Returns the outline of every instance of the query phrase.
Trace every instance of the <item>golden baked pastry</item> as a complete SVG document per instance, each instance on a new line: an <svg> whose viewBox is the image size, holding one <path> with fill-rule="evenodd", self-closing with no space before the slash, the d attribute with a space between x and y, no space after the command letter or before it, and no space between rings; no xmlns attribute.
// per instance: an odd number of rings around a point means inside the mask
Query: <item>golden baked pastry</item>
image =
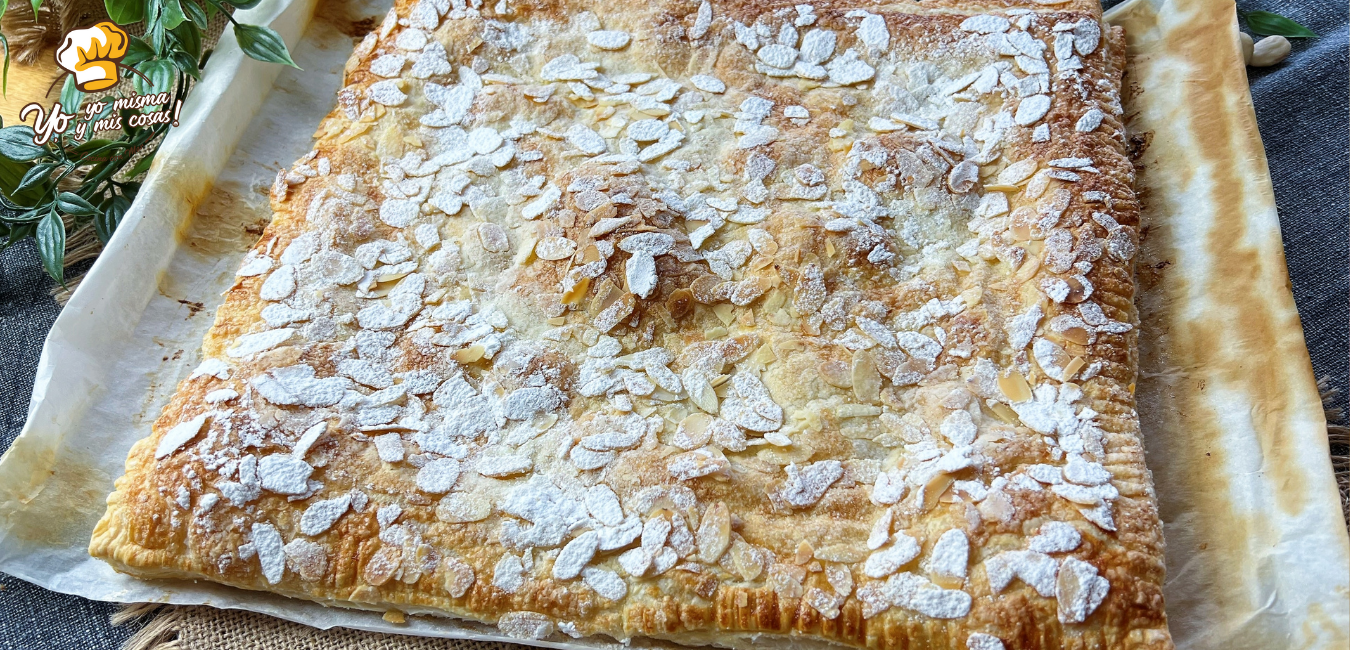
<svg viewBox="0 0 1350 650"><path fill-rule="evenodd" d="M1119 100L1124 47L1094 1L973 3L515 2L467 6L464 0L403 0L350 57L337 107L318 127L316 149L275 178L272 223L244 261L201 349L202 365L184 381L147 438L136 444L90 544L92 554L135 576L202 579L341 606L462 617L496 624L505 635L534 640L600 635L746 646L760 638L875 648L1171 648L1161 596L1163 542L1131 393L1136 369L1132 266L1138 218Z"/></svg>

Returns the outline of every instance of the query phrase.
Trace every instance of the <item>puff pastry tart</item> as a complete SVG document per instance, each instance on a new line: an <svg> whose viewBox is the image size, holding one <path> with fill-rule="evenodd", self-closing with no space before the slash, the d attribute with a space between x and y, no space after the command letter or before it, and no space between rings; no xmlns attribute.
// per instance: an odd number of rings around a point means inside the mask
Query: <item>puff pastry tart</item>
<svg viewBox="0 0 1350 650"><path fill-rule="evenodd" d="M1136 368L1132 264L1139 220L1119 101L1124 55L1121 34L1103 25L1096 0L969 2L650 2L404 0L354 49L334 111L318 126L315 149L275 177L272 223L245 259L201 349L202 361L131 454L91 542L91 553L133 576L201 579L340 606L459 617L496 624L504 634L537 641L597 635L743 647L762 641L871 648L1171 648L1161 595L1163 539L1131 394Z"/></svg>

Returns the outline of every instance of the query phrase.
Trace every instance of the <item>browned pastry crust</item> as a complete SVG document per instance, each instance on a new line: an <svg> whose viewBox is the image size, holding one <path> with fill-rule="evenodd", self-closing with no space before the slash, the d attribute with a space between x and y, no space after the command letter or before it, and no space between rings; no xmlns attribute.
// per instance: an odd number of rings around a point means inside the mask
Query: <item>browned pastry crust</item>
<svg viewBox="0 0 1350 650"><path fill-rule="evenodd" d="M1133 251L1138 217L1118 104L1124 51L1119 31L1102 33L1097 2L815 2L628 3L522 2L483 7L400 0L384 25L355 49L336 108L317 129L315 151L276 178L273 221L250 254L202 346L203 367L182 385L147 437L135 445L91 541L91 554L134 576L203 579L341 606L448 615L495 623L507 634L528 639L596 634L742 646L764 633L869 648L1171 648L1161 597L1163 540L1134 410Z"/></svg>

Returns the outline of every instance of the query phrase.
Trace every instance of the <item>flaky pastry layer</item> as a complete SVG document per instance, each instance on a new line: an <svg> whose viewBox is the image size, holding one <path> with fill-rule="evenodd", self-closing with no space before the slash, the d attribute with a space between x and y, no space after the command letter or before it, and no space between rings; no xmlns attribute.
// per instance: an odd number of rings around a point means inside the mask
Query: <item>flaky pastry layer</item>
<svg viewBox="0 0 1350 650"><path fill-rule="evenodd" d="M276 176L273 221L245 261L201 348L202 364L181 386L147 437L135 445L91 541L91 553L136 576L202 579L341 606L435 613L494 623L507 635L530 640L602 635L742 646L765 634L869 648L1171 648L1161 597L1163 543L1131 394L1136 370L1132 267L1138 219L1119 101L1124 47L1093 2L755 3L400 2L350 58L336 108L317 128L315 150Z"/></svg>

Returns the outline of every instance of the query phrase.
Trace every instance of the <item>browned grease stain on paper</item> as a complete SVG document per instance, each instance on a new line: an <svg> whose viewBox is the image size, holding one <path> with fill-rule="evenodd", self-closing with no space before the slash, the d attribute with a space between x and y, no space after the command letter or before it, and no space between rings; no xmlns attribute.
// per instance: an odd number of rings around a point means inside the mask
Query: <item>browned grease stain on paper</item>
<svg viewBox="0 0 1350 650"><path fill-rule="evenodd" d="M1231 3L1215 2L1190 5L1198 13L1166 38L1155 39L1148 18L1141 16L1137 32L1148 47L1131 47L1141 67L1155 57L1196 63L1190 71L1159 65L1152 82L1181 92L1183 99L1152 106L1154 124L1181 124L1199 148L1155 138L1143 155L1139 184L1147 188L1150 169L1169 176L1158 187L1190 187L1209 177L1214 183L1203 197L1188 197L1142 196L1150 227L1138 259L1141 294L1141 416L1156 437L1150 439L1148 463L1156 473L1162 517L1168 524L1170 578L1186 585L1169 593L1169 609L1192 611L1195 616L1173 620L1177 638L1197 641L1218 630L1199 630L1195 625L1220 625L1246 648L1291 648L1283 630L1264 629L1243 614L1267 604L1247 602L1253 595L1232 586L1254 584L1263 569L1253 562L1253 553L1277 546L1279 532L1272 523L1233 502L1230 483L1235 472L1261 472L1269 481L1278 510L1295 516L1308 506L1311 486L1304 464L1309 461L1287 443L1289 419L1307 416L1312 373L1289 291L1279 235L1248 232L1249 206L1269 205L1270 187L1244 74L1212 74L1217 69L1241 70ZM1346 647L1345 633L1320 611L1308 611L1302 623L1307 639L1332 639L1331 647ZM1211 385L1241 392L1256 409L1249 413L1217 412L1205 392ZM1257 433L1248 450L1231 449L1236 439L1223 423L1241 420ZM1174 262L1197 265L1203 262L1208 280L1166 268ZM1185 228L1196 219L1213 219L1198 236ZM1186 214L1187 205L1211 208L1214 216ZM1207 306L1195 317L1191 295L1201 295ZM1236 466L1254 451L1258 459L1246 467Z"/></svg>
<svg viewBox="0 0 1350 650"><path fill-rule="evenodd" d="M0 494L0 503L6 504L3 509L10 510L5 517L11 525L10 532L15 539L36 547L66 547L74 540L84 539L103 511L106 497L112 486L113 478L68 447L60 457L52 449L36 449L37 445L21 443L13 446L15 468L26 467L31 471L30 489L23 494Z"/></svg>

